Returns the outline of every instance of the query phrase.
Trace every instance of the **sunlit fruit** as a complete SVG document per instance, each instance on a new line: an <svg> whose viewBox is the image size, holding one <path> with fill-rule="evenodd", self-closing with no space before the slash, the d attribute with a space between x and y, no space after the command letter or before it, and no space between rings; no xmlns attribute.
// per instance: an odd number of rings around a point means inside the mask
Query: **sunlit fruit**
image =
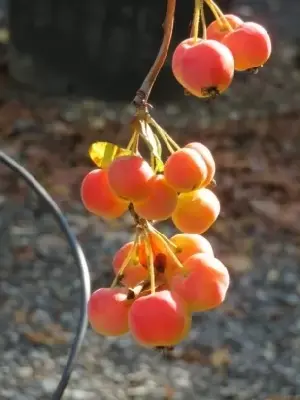
<svg viewBox="0 0 300 400"><path fill-rule="evenodd" d="M270 37L266 29L262 26L253 22L245 22L238 28L232 32L228 33L223 39L222 42L231 52L234 58L235 70L242 71L259 67L264 65L270 57L272 48Z"/></svg>
<svg viewBox="0 0 300 400"><path fill-rule="evenodd" d="M225 14L224 16L227 22L227 24L224 20L224 18L221 18L210 23L207 28L207 39L215 40L221 42L224 37L227 33L231 31L230 28L234 30L243 24L243 20L237 16L232 14Z"/></svg>
<svg viewBox="0 0 300 400"><path fill-rule="evenodd" d="M221 93L229 87L234 75L234 60L231 51L221 43L215 40L196 39L196 43L193 38L189 38L180 43L175 50L172 60L172 70L175 77L180 84L191 94L198 97L211 97Z"/></svg>
<svg viewBox="0 0 300 400"><path fill-rule="evenodd" d="M121 198L131 201L141 201L147 198L150 193L150 188L149 183L154 174L153 170L150 166L142 157L134 155L129 156L124 156L116 158L111 164L108 169L108 182L114 192Z"/></svg>
<svg viewBox="0 0 300 400"><path fill-rule="evenodd" d="M196 254L187 259L184 263L185 274L178 274L173 277L171 285L171 289L184 299L191 312L197 312L206 311L218 307L224 300L229 286L230 280L228 270L221 261L208 254L203 253L199 254Z"/></svg>
<svg viewBox="0 0 300 400"><path fill-rule="evenodd" d="M206 186L210 184L214 177L215 176L216 168L215 162L213 156L211 152L206 146L199 142L192 142L188 144L184 147L193 149L199 153L202 157L203 158L206 165L207 171L207 176L205 180L202 185L205 187Z"/></svg>
<svg viewBox="0 0 300 400"><path fill-rule="evenodd" d="M177 294L172 293L168 290L163 290L155 293L143 296L134 301L129 312L129 321L130 331L135 340L140 344L147 347L170 346L174 346L183 340L187 335L190 329L191 319L190 315L187 311L186 306L182 299Z"/></svg>
<svg viewBox="0 0 300 400"><path fill-rule="evenodd" d="M183 193L178 196L177 206L172 216L173 223L182 233L196 233L201 234L208 230L216 220L220 212L220 203L216 195L210 190L206 188L202 188L188 193Z"/></svg>
<svg viewBox="0 0 300 400"><path fill-rule="evenodd" d="M101 217L108 219L118 218L125 213L128 208L129 203L119 198L111 189L108 182L107 170L95 169L86 175L81 185L81 199L86 209L90 212Z"/></svg>
<svg viewBox="0 0 300 400"><path fill-rule="evenodd" d="M150 192L148 197L143 201L134 203L134 208L136 213L141 217L148 220L154 220L161 221L170 218L176 206L177 202L177 193L166 181L165 177L162 175L156 175L150 180L149 184Z"/></svg>
<svg viewBox="0 0 300 400"><path fill-rule="evenodd" d="M130 304L127 300L126 290L119 288L100 288L93 293L90 298L88 304L88 318L93 330L100 334L107 336L119 336L128 332L128 315Z"/></svg>

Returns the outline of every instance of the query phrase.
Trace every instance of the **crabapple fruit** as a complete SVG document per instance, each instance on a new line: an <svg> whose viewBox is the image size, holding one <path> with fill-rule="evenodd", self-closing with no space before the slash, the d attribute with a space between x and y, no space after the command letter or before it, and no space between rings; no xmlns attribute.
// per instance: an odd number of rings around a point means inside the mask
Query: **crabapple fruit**
<svg viewBox="0 0 300 400"><path fill-rule="evenodd" d="M221 43L215 40L209 40L199 39L195 42L191 37L180 43L175 50L172 59L172 70L174 75L177 80L188 92L197 97L210 97L220 93L227 89L231 83L234 75L234 60L232 54L228 48Z"/></svg>
<svg viewBox="0 0 300 400"><path fill-rule="evenodd" d="M165 177L162 175L155 175L149 182L150 193L148 197L144 200L140 202L133 203L135 211L140 217L149 220L154 220L161 221L170 218L172 214L175 209L177 202L177 193L166 181Z"/></svg>
<svg viewBox="0 0 300 400"><path fill-rule="evenodd" d="M207 39L215 40L221 42L224 37L230 30L228 26L223 19L220 18L219 20L215 20L208 25L207 30ZM224 16L226 19L231 28L234 30L243 24L243 20L237 16L232 14L225 14Z"/></svg>
<svg viewBox="0 0 300 400"><path fill-rule="evenodd" d="M190 148L183 148L170 155L166 161L164 169L164 175L167 183L178 192L188 192L197 188L201 186L207 177L207 170L205 162L201 155L195 150Z"/></svg>
<svg viewBox="0 0 300 400"><path fill-rule="evenodd" d="M213 249L209 241L204 237L200 235L196 234L180 233L182 234L176 234L169 240L176 245L178 249L175 253L180 262L184 263L183 262L191 256L197 253L204 253L209 254L213 256L214 254Z"/></svg>
<svg viewBox="0 0 300 400"><path fill-rule="evenodd" d="M215 162L212 154L208 148L206 146L199 142L191 142L186 145L185 148L189 148L193 149L199 153L202 157L203 158L206 165L207 171L207 176L203 184L204 187L210 184L214 177L215 176L216 168Z"/></svg>
<svg viewBox="0 0 300 400"><path fill-rule="evenodd" d="M125 290L121 288L101 288L92 293L88 303L88 318L93 330L100 334L107 336L120 336L128 332L129 329L128 324L128 314L130 307L130 303L127 299L127 295Z"/></svg>
<svg viewBox="0 0 300 400"><path fill-rule="evenodd" d="M234 58L235 70L242 71L259 67L265 64L271 55L272 47L270 37L266 29L262 26L253 22L245 22L235 30L229 33L223 38L222 42L231 52Z"/></svg>
<svg viewBox="0 0 300 400"><path fill-rule="evenodd" d="M107 170L95 169L88 173L83 180L81 186L81 197L83 204L88 211L94 214L107 219L117 218L124 214L128 207L129 203L117 197L110 187L108 181Z"/></svg>
<svg viewBox="0 0 300 400"><path fill-rule="evenodd" d="M176 345L186 337L189 331L191 322L191 317L187 310L185 303L176 293L172 293L168 290L163 290L151 294L140 297L134 301L130 309L129 316L129 323L130 331L135 340L140 344L147 347L170 346Z"/></svg>
<svg viewBox="0 0 300 400"><path fill-rule="evenodd" d="M114 192L121 198L131 201L141 201L145 199L149 196L150 190L149 182L154 175L154 172L151 167L141 156L133 155L121 156L115 159L108 168L108 182Z"/></svg>
<svg viewBox="0 0 300 400"><path fill-rule="evenodd" d="M181 193L178 197L177 205L172 217L173 222L177 229L184 233L196 233L201 234L208 230L210 227L216 220L220 212L220 203L216 195L210 190L206 188L202 188L186 193Z"/></svg>
<svg viewBox="0 0 300 400"><path fill-rule="evenodd" d="M185 274L180 273L174 276L171 282L171 290L178 294L186 303L191 313L192 312L199 312L209 310L218 307L224 300L229 286L230 280L228 270L221 261L208 254L203 253L199 254L196 254L187 259L184 263Z"/></svg>
<svg viewBox="0 0 300 400"><path fill-rule="evenodd" d="M147 266L145 266L140 263L138 254L139 252L139 248L137 248L137 253L124 269L122 275L122 283L129 287L133 287L142 281L148 278L148 271ZM115 274L118 273L122 265L129 253L132 249L134 245L133 240L123 245L115 254L112 263Z"/></svg>

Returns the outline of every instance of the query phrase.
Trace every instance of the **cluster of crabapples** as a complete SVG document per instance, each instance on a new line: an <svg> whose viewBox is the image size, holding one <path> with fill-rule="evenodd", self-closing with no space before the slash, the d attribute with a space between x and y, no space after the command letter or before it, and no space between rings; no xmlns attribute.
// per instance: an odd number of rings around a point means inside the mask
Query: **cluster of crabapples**
<svg viewBox="0 0 300 400"><path fill-rule="evenodd" d="M172 60L172 70L176 79L188 93L197 97L212 97L222 93L229 87L233 79L235 71L250 71L255 72L266 63L271 54L271 41L267 30L259 24L254 22L245 22L237 16L232 14L216 14L217 18L206 28L204 27L205 35L201 38L189 38L181 42L177 47L174 52ZM217 7L211 0L206 2L210 6Z"/></svg>
<svg viewBox="0 0 300 400"><path fill-rule="evenodd" d="M118 218L129 209L136 220L136 230L135 239L127 243L117 251L112 262L115 278L111 288L100 288L93 293L88 304L88 313L90 324L97 333L108 336L119 336L130 332L133 338L141 345L148 347L173 347L187 336L191 325L192 313L210 310L219 306L224 301L229 284L229 274L227 268L215 256L211 244L202 234L207 231L216 220L220 211L220 204L218 198L209 187L213 181L215 173L215 162L209 149L201 143L193 142L171 153L164 164L163 172L155 173L152 167L139 153L118 156L105 168L98 168L87 174L82 183L81 192L82 201L87 210L103 218ZM180 232L169 239L155 228L151 221L162 221L170 218Z"/></svg>

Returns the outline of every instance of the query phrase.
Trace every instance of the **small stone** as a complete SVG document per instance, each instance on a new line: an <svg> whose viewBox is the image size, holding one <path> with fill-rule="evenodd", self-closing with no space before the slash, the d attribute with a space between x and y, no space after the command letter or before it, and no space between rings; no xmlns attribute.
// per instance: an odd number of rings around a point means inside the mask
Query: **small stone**
<svg viewBox="0 0 300 400"><path fill-rule="evenodd" d="M41 381L41 383L43 388L46 393L52 393L56 388L58 383L56 379L52 378L46 378Z"/></svg>
<svg viewBox="0 0 300 400"><path fill-rule="evenodd" d="M59 255L65 256L65 252L67 251L67 245L65 241L61 238L53 234L42 234L44 235L40 235L37 239L36 245L37 251L45 257L52 256L61 256Z"/></svg>
<svg viewBox="0 0 300 400"><path fill-rule="evenodd" d="M28 366L23 366L25 367L21 367L17 370L17 374L19 377L24 379L29 378L33 375L33 371L32 367Z"/></svg>

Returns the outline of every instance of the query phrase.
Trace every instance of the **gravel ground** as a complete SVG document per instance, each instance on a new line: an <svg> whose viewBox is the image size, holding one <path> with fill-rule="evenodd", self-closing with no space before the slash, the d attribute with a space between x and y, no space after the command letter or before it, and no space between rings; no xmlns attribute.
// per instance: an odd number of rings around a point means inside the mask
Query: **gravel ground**
<svg viewBox="0 0 300 400"><path fill-rule="evenodd" d="M203 397L207 400L228 399L250 400L271 399L271 395L294 395L300 392L299 370L300 366L300 314L299 251L288 236L266 238L256 231L253 235L253 246L247 266L242 253L237 253L239 267L243 266L244 270L232 269L232 283L228 298L222 309L194 317L193 330L188 340L179 347L168 357L137 347L128 336L117 340L98 337L89 330L79 360L64 398L75 400L118 399L198 399ZM80 283L65 241L60 235L55 222L47 212L36 209L31 199L26 200L26 208L22 208L19 198L2 196L1 201L1 241L0 250L1 262L0 277L1 311L0 318L2 329L0 344L2 355L0 366L0 399L26 400L50 398L66 360L69 343L78 320L79 292ZM112 278L110 260L115 250L125 242L130 234L130 224L127 219L109 226L86 214L78 203L69 207L66 214L73 229L81 241L90 264L94 288L108 284ZM222 258L222 243L214 234L210 237L218 256ZM171 235L173 229L168 225L164 225L163 230ZM18 210L17 215L10 215L14 210Z"/></svg>

